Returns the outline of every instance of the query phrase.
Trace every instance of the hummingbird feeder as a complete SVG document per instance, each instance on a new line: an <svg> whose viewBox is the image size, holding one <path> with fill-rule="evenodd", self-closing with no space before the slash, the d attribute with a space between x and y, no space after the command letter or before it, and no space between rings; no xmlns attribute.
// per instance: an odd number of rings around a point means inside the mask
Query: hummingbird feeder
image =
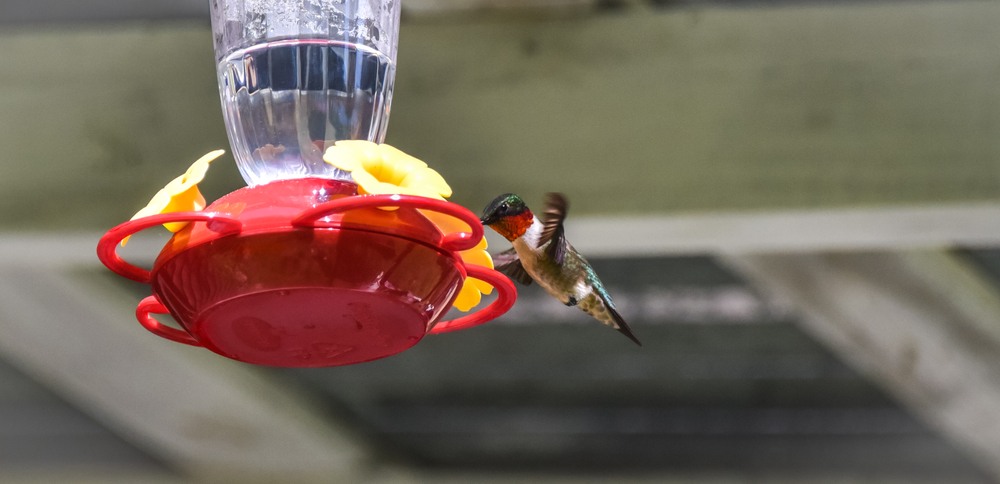
<svg viewBox="0 0 1000 484"><path fill-rule="evenodd" d="M217 152L203 158L154 197L146 209L104 234L97 249L100 260L120 276L151 285L153 295L141 301L135 314L141 324L156 335L180 343L204 347L223 356L248 363L287 367L320 367L353 364L390 356L412 347L427 334L465 329L501 316L513 305L517 293L511 281L491 267L479 218L465 208L443 200L451 192L440 176L421 162L381 143L384 137L393 83L399 3L394 0L347 0L343 5L326 2L302 2L296 7L253 0L213 1L212 10L222 103L234 155L248 185L207 205L196 187ZM115 249L132 234L160 224L175 232L148 271L121 260ZM466 310L495 287L499 298L478 312L450 321L439 321L452 306ZM151 316L169 313L183 329L163 325Z"/></svg>

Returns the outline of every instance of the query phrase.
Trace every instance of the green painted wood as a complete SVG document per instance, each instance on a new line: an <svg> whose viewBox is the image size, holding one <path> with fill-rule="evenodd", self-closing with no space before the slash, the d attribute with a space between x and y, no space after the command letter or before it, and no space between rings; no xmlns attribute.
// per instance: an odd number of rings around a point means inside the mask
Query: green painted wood
<svg viewBox="0 0 1000 484"><path fill-rule="evenodd" d="M442 19L405 22L401 33L400 62L388 141L425 160L442 173L455 189L454 200L478 211L494 195L513 190L537 205L546 190L567 192L575 214L662 213L1000 201L1000 50L1000 5L993 2L942 3L727 9L698 9L541 19L507 18ZM128 218L158 189L206 151L227 146L215 80L209 26L204 22L118 25L82 29L8 30L0 36L0 228L104 228ZM243 185L229 155L215 162L203 189L211 199Z"/></svg>
<svg viewBox="0 0 1000 484"><path fill-rule="evenodd" d="M547 190L568 192L574 214L736 210L942 203L1000 198L1000 55L1000 4L953 1L946 3L694 10L669 14L629 14L530 22L479 22L446 27L438 24L411 25L401 33L399 74L389 140L438 166L456 190L455 200L480 207L501 192L513 190L537 205Z"/></svg>
<svg viewBox="0 0 1000 484"><path fill-rule="evenodd" d="M214 71L210 30L200 25L161 25L146 27L138 26L113 30L71 29L12 32L0 35L0 133L0 226L36 228L112 227L145 205L154 193L204 153L227 145ZM242 183L230 157L213 164L205 188L220 195Z"/></svg>

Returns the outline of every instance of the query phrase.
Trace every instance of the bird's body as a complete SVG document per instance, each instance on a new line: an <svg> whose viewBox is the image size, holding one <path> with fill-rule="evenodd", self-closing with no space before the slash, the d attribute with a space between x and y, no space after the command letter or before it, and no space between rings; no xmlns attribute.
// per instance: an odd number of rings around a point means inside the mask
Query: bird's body
<svg viewBox="0 0 1000 484"><path fill-rule="evenodd" d="M536 217L516 195L507 194L499 196L488 208L481 221L509 239L514 247L494 257L497 269L525 285L535 281L551 295L567 306L577 306L586 313L621 332L641 346L639 341L617 311L610 297L596 273L587 261L563 236L562 222L566 212L566 201L560 194L550 194L542 220Z"/></svg>

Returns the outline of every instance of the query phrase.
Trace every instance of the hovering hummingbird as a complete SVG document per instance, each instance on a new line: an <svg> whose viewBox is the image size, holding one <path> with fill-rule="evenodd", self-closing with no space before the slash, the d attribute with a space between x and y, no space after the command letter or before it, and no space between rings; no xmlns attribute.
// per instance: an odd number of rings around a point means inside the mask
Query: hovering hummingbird
<svg viewBox="0 0 1000 484"><path fill-rule="evenodd" d="M489 226L512 243L513 247L493 257L496 269L524 285L530 285L533 280L538 282L547 292L567 306L578 306L581 310L622 333L641 347L640 342L615 308L609 295L594 270L586 260L565 238L563 224L567 212L568 204L564 196L558 193L547 193L545 207L541 220L532 213L520 197L510 193L498 196L487 206L481 219L483 225Z"/></svg>

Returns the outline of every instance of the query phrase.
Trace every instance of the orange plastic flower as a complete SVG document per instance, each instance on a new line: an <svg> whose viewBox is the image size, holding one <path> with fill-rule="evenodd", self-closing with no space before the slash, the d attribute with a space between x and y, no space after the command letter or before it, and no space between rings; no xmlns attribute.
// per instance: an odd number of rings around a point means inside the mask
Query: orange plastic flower
<svg viewBox="0 0 1000 484"><path fill-rule="evenodd" d="M362 194L398 194L422 196L441 200L452 195L452 191L441 175L421 161L389 145L381 145L366 141L345 140L337 142L326 151L324 158L326 162L351 173ZM467 312L481 302L482 294L490 294L494 288L486 282L471 277L466 279L454 304L459 311ZM469 225L453 217L426 210L419 210L445 234L470 231ZM494 268L484 237L475 248L459 252L460 256L466 264L473 264ZM392 211L396 208L385 208Z"/></svg>
<svg viewBox="0 0 1000 484"><path fill-rule="evenodd" d="M205 155L193 163L184 174L174 179L153 196L149 204L134 215L131 220L162 213L168 213L184 211L199 211L204 209L206 202L198 187L207 172L210 162L224 154L225 150L216 150ZM163 225L172 232L177 232L184 228L189 222L177 222ZM127 243L129 236L122 241L122 247Z"/></svg>
<svg viewBox="0 0 1000 484"><path fill-rule="evenodd" d="M470 310L481 302L482 294L492 294L493 287L484 281L469 277L465 281L453 306L461 311L466 312ZM451 216L427 210L419 210L445 234L460 232L466 232L470 230L467 224ZM484 236L477 246L471 249L458 252L464 263L478 265L493 269L494 265L491 257L487 250L487 242Z"/></svg>

